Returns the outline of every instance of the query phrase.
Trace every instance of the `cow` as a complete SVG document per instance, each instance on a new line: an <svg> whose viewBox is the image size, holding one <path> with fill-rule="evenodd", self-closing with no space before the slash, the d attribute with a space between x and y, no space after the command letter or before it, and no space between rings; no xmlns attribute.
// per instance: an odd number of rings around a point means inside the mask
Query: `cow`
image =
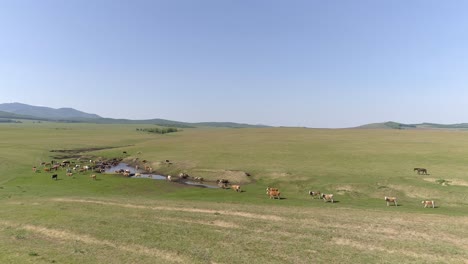
<svg viewBox="0 0 468 264"><path fill-rule="evenodd" d="M96 180L96 175L94 174L89 177L92 178L94 180Z"/></svg>
<svg viewBox="0 0 468 264"><path fill-rule="evenodd" d="M179 178L184 179L186 179L190 176L186 173L180 173L179 176Z"/></svg>
<svg viewBox="0 0 468 264"><path fill-rule="evenodd" d="M321 196L325 203L326 202L331 201L331 203L334 203L333 194L322 194Z"/></svg>
<svg viewBox="0 0 468 264"><path fill-rule="evenodd" d="M70 172L65 174L69 177L73 176L73 173Z"/></svg>
<svg viewBox="0 0 468 264"><path fill-rule="evenodd" d="M172 176L170 175L168 175L167 178L168 181L172 181Z"/></svg>
<svg viewBox="0 0 468 264"><path fill-rule="evenodd" d="M320 199L321 195L320 191L309 191L309 195L313 197L313 198L318 197L319 197Z"/></svg>
<svg viewBox="0 0 468 264"><path fill-rule="evenodd" d="M58 179L58 175L56 174L54 174L50 177L54 180L57 180Z"/></svg>
<svg viewBox="0 0 468 264"><path fill-rule="evenodd" d="M141 173L135 173L135 177L141 177Z"/></svg>
<svg viewBox="0 0 468 264"><path fill-rule="evenodd" d="M278 188L268 187L266 189L268 195L269 193L269 191L278 191Z"/></svg>
<svg viewBox="0 0 468 264"><path fill-rule="evenodd" d="M430 207L435 208L435 202L432 200L425 200L420 203L424 204L424 208Z"/></svg>
<svg viewBox="0 0 468 264"><path fill-rule="evenodd" d="M44 172L50 172L51 171L50 168L44 168L44 170L43 168Z"/></svg>
<svg viewBox="0 0 468 264"><path fill-rule="evenodd" d="M272 198L274 199L278 198L276 199L280 199L280 194L281 194L278 189L274 189L276 190L272 190L268 191L269 198L272 199Z"/></svg>
<svg viewBox="0 0 468 264"><path fill-rule="evenodd" d="M33 172L35 173L37 170L38 169L34 166L32 169Z"/></svg>
<svg viewBox="0 0 468 264"><path fill-rule="evenodd" d="M388 207L389 205L389 203L394 203L395 206L399 206L397 204L397 198L395 197L387 197L385 196L384 200L386 201Z"/></svg>
<svg viewBox="0 0 468 264"><path fill-rule="evenodd" d="M240 185L231 185L231 188L237 192L242 192Z"/></svg>

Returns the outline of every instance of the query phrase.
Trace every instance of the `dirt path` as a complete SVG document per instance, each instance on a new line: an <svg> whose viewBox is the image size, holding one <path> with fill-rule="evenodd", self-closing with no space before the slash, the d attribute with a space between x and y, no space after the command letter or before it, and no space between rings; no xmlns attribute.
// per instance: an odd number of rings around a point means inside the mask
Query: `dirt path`
<svg viewBox="0 0 468 264"><path fill-rule="evenodd" d="M101 246L105 246L128 252L133 254L137 254L164 259L165 261L179 263L188 263L189 260L182 257L174 253L154 248L150 248L135 244L119 244L106 240L101 240L85 234L78 234L63 230L54 229L38 226L26 224L22 225L6 221L0 221L0 226L26 230L39 234L43 236L64 241L79 241L86 244L91 244Z"/></svg>
<svg viewBox="0 0 468 264"><path fill-rule="evenodd" d="M279 216L271 215L266 215L256 214L244 212L240 212L221 210L210 210L206 209L186 208L168 207L158 206L150 206L130 204L123 204L112 202L101 201L93 200L77 199L61 198L56 198L51 201L66 202L87 203L116 206L128 208L145 209L157 210L176 211L187 212L202 213L213 214L218 213L226 215L237 216L249 218L258 219L277 221L282 221L285 219Z"/></svg>

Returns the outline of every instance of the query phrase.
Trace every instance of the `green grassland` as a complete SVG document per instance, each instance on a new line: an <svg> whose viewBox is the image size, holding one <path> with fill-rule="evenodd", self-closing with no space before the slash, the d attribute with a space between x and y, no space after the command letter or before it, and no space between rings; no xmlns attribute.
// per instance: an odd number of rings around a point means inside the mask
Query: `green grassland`
<svg viewBox="0 0 468 264"><path fill-rule="evenodd" d="M296 128L185 128L178 132L163 135L138 131L142 124L97 124L36 122L0 123L0 263L312 263L468 263L468 132L443 130L314 129ZM90 172L67 177L64 170L58 170L59 180L53 181L47 172L33 173L31 168L43 162L66 159L78 162L76 157L86 160L121 158L130 163L144 161L161 175L174 175L183 172L212 181L223 178L242 186L243 192L237 193L231 190L199 188L166 181L147 179L132 179L112 174L98 174L96 182L89 178ZM309 197L308 190L333 193L337 202L333 204ZM282 200L269 200L264 190L268 186L280 188ZM399 206L386 206L383 196L398 196ZM425 199L436 200L437 209L423 208L421 202ZM429 175L419 175L412 171L414 167L427 167Z"/></svg>

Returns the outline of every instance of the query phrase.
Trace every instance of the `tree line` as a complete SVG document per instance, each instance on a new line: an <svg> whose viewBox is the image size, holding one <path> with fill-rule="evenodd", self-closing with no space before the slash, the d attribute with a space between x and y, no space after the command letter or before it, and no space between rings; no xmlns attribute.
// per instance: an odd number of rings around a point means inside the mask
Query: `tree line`
<svg viewBox="0 0 468 264"><path fill-rule="evenodd" d="M138 128L135 130L139 131L152 133L163 134L176 132L181 131L176 128L169 127L167 128Z"/></svg>

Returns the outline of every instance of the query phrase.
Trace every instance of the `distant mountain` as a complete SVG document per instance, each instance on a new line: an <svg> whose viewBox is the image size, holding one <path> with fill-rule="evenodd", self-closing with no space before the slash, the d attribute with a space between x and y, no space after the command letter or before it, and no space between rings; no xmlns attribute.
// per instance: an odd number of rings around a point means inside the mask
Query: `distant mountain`
<svg viewBox="0 0 468 264"><path fill-rule="evenodd" d="M102 118L95 114L90 114L76 110L72 108L62 108L56 109L47 107L39 106L35 106L19 103L5 103L0 105L0 111L12 113L20 115L33 116L53 120L57 120L75 118L87 118L91 119Z"/></svg>
<svg viewBox="0 0 468 264"><path fill-rule="evenodd" d="M362 129L468 129L468 123L452 124L443 124L429 123L409 124L405 124L396 122L388 121L390 122L378 123L373 123L360 126L359 126L355 128Z"/></svg>
<svg viewBox="0 0 468 264"><path fill-rule="evenodd" d="M206 122L192 123L160 119L136 120L123 119L103 118L95 114L90 114L76 110L72 108L63 108L57 109L39 106L35 106L19 103L4 103L0 105L0 119L4 119L4 122L9 121L15 121L11 119L20 119L63 122L89 123L106 124L143 124L182 128L207 127L239 128L258 127L269 127L264 125L255 125L227 122Z"/></svg>

